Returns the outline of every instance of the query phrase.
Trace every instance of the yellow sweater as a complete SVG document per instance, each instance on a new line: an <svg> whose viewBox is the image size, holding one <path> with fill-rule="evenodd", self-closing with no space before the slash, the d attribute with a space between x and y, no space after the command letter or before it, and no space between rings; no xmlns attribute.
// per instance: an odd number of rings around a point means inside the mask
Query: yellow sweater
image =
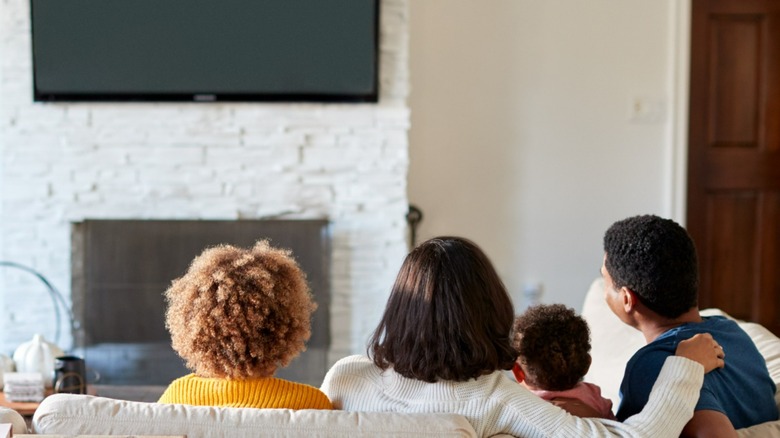
<svg viewBox="0 0 780 438"><path fill-rule="evenodd" d="M160 398L159 403L185 404L207 406L269 408L310 409L333 409L332 404L325 394L318 389L308 385L288 381L272 377L247 380L230 380L211 378L202 378L192 374L173 380Z"/></svg>

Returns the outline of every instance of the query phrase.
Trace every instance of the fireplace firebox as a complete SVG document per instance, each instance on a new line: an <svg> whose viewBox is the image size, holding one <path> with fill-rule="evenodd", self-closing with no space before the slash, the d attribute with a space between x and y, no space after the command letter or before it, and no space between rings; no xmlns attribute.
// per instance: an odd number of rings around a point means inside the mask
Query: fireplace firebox
<svg viewBox="0 0 780 438"><path fill-rule="evenodd" d="M100 383L108 385L164 385L188 372L170 345L170 338L164 326L165 303L163 293L174 279L184 274L193 258L206 247L224 243L244 247L252 246L257 240L268 239L273 246L289 248L304 271L318 307L312 318L312 335L305 352L286 368L276 373L279 377L319 386L327 369L327 354L330 342L329 323L329 291L330 239L328 222L324 220L86 220L72 225L72 288L74 317L81 323L79 332L74 334L74 343L84 356L88 366L100 374Z"/></svg>

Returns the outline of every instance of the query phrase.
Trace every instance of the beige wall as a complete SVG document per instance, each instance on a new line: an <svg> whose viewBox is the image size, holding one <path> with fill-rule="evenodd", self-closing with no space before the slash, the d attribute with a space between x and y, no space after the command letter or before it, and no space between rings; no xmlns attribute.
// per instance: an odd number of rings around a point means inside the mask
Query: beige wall
<svg viewBox="0 0 780 438"><path fill-rule="evenodd" d="M687 2L672 0L492 0L486 3L469 0L428 0L411 2L411 109L409 199L426 214L418 232L421 239L447 233L471 237L488 252L521 309L526 303L522 290L525 283L543 283L544 302L562 302L579 309L587 287L600 270L602 233L614 221L632 214L653 213L681 220L684 143L684 120L687 59Z"/></svg>

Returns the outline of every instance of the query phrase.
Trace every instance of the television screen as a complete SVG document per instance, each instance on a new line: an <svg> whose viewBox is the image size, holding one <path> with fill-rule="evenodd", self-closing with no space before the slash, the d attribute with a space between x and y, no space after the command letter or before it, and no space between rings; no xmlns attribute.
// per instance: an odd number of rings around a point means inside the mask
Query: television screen
<svg viewBox="0 0 780 438"><path fill-rule="evenodd" d="M35 101L107 101L128 100L167 101L299 101L376 102L378 97L378 26L379 0L31 0L34 95Z"/></svg>

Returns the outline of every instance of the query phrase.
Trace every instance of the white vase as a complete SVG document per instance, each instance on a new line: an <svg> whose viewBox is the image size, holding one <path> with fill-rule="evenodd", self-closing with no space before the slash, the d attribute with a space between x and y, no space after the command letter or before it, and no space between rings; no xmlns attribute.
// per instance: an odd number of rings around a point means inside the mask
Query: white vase
<svg viewBox="0 0 780 438"><path fill-rule="evenodd" d="M15 351L13 355L13 359L17 372L36 372L41 373L44 383L46 387L51 387L53 382L53 376L56 357L65 355L63 351L53 343L46 341L41 334L35 334L32 340L21 344Z"/></svg>

